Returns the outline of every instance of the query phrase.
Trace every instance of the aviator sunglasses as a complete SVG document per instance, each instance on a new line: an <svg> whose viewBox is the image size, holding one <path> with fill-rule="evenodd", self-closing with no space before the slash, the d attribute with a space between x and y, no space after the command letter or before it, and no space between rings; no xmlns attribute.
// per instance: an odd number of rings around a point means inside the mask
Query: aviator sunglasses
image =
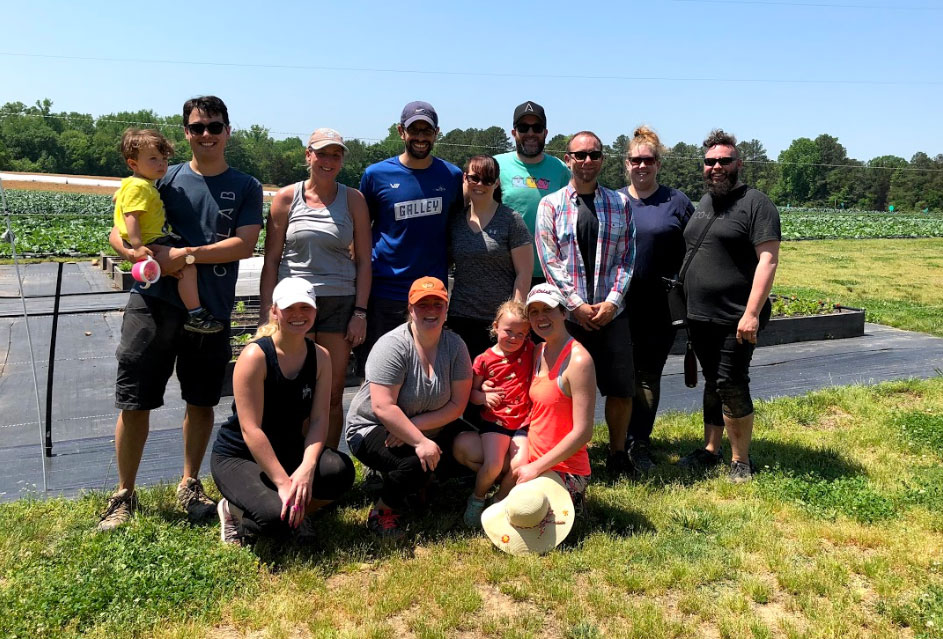
<svg viewBox="0 0 943 639"><path fill-rule="evenodd" d="M202 123L192 123L185 126L193 135L200 136L206 131L208 130L211 135L218 135L222 133L226 125L223 122L215 121L205 125Z"/></svg>
<svg viewBox="0 0 943 639"><path fill-rule="evenodd" d="M736 161L738 159L735 157L722 157L720 158L704 158L704 164L708 167L712 167L719 163L722 166L727 166Z"/></svg>
<svg viewBox="0 0 943 639"><path fill-rule="evenodd" d="M493 186L497 181L493 178L485 178L480 176L476 174L466 174L466 179L469 183L476 184L481 184L485 186Z"/></svg>

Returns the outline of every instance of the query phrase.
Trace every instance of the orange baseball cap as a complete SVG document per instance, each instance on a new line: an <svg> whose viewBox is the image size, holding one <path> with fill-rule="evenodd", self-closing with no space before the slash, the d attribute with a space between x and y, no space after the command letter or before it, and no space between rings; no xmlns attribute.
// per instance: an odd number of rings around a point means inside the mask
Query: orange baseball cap
<svg viewBox="0 0 943 639"><path fill-rule="evenodd" d="M448 302L449 298L447 289L441 280L435 277L427 276L415 280L411 286L408 295L408 300L409 304L415 304L424 297L435 297Z"/></svg>

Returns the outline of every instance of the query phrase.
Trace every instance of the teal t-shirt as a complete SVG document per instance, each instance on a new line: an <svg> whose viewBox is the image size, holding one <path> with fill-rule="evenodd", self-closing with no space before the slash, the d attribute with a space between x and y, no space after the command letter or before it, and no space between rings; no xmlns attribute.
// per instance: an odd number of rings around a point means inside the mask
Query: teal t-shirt
<svg viewBox="0 0 943 639"><path fill-rule="evenodd" d="M535 233L537 209L541 198L564 187L570 180L570 171L560 159L545 153L541 162L534 164L526 164L519 159L515 151L495 156L499 166L503 203L521 215L533 239ZM534 247L534 276L542 277L543 273Z"/></svg>

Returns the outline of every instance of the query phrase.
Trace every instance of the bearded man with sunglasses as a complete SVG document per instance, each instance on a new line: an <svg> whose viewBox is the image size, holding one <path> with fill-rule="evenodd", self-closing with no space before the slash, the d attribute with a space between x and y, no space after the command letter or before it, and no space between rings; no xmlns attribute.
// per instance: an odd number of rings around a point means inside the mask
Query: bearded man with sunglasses
<svg viewBox="0 0 943 639"><path fill-rule="evenodd" d="M183 476L177 490L177 501L193 522L215 515L216 505L205 493L198 475L214 421L214 409L220 398L226 366L231 358L229 322L234 304L239 260L252 256L262 225L262 188L259 180L229 167L223 154L231 132L226 104L214 95L190 99L183 106L184 133L192 151L191 161L172 166L157 184L168 222L186 246L155 253L164 275L172 275L188 264L197 264L199 297L209 312L224 322L224 330L207 336L183 330L188 315L180 300L173 277L163 277L145 290L136 283L125 311L117 354L116 408L120 409L115 440L119 484L97 526L101 532L124 524L137 508L135 481L149 429L149 412L163 405L165 386L175 366L186 411L183 422L184 453ZM132 259L115 228L109 241L118 254Z"/></svg>
<svg viewBox="0 0 943 639"><path fill-rule="evenodd" d="M635 227L628 198L622 193L600 186L597 181L604 159L601 139L591 131L581 131L570 138L564 158L572 176L566 187L543 198L538 208L536 240L539 259L548 283L555 285L563 295L568 313L566 325L569 332L592 355L599 392L606 398L605 413L610 439L610 450L606 466L612 476L627 474L633 471L625 446L635 387L633 353L628 314L625 310L625 300L635 263Z"/></svg>
<svg viewBox="0 0 943 639"><path fill-rule="evenodd" d="M457 166L431 155L439 132L437 112L429 103L414 100L403 108L397 130L404 144L404 151L399 155L369 166L365 170L359 189L366 199L372 224L372 284L367 313L367 334L363 345L355 349L358 369L362 376L367 357L378 338L406 321L408 291L415 280L428 276L447 282L447 226L451 216L461 214L464 203L462 192L462 171Z"/></svg>
<svg viewBox="0 0 943 639"><path fill-rule="evenodd" d="M532 237L535 233L537 210L541 198L566 186L570 178L569 169L560 159L544 152L545 142L548 134L546 114L543 107L535 102L528 101L516 106L513 115L511 135L516 145L516 150L495 156L499 166L502 198L504 204L521 215ZM546 281L534 246L534 267L531 287Z"/></svg>
<svg viewBox="0 0 943 639"><path fill-rule="evenodd" d="M739 181L739 171L742 165L734 136L715 129L705 141L704 179L707 192L698 204L684 232L689 265L684 280L690 336L705 379L703 398L704 446L682 457L678 465L691 468L704 468L722 464L722 437L725 429L731 444L730 480L736 483L750 481L755 471L749 453L754 421L753 405L749 385L749 368L759 332L769 319L771 308L769 298L778 262L781 233L778 210L765 194Z"/></svg>

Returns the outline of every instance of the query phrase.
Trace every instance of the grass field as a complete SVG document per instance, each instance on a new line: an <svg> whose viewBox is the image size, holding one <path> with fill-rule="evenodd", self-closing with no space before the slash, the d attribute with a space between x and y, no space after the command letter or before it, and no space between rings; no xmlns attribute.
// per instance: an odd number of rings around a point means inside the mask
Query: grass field
<svg viewBox="0 0 943 639"><path fill-rule="evenodd" d="M783 243L774 288L776 293L810 299L828 299L846 305L867 308L867 321L943 336L943 238L879 240L827 240Z"/></svg>
<svg viewBox="0 0 943 639"><path fill-rule="evenodd" d="M359 491L316 523L316 539L307 545L259 543L254 550L223 547L216 526L191 527L173 510L170 486L143 492L144 512L126 528L105 536L90 532L105 496L95 494L76 500L22 501L0 506L4 530L0 542L0 637L306 638L311 637L434 638L758 638L939 638L943 615L943 379L939 379L837 389L758 404L755 457L762 471L751 485L733 486L719 473L704 477L683 475L670 463L700 440L699 416L675 414L660 419L655 431L658 472L647 482L613 481L603 471L605 428L597 427L591 454L596 478L588 493L588 513L561 548L545 557L514 558L498 552L479 533L461 528L462 490L443 490L431 515L412 522L409 536L399 544L381 545L364 529L369 499Z"/></svg>

